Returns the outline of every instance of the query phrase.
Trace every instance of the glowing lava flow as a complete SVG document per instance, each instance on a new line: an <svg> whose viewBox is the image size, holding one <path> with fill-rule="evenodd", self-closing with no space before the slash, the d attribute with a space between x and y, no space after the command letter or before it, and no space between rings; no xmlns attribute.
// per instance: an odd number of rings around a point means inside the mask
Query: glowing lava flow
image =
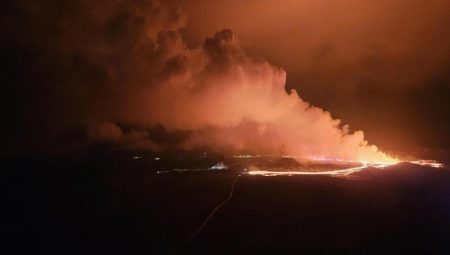
<svg viewBox="0 0 450 255"><path fill-rule="evenodd" d="M355 173L359 172L369 167L380 169L400 163L402 161L385 162L376 162L372 163L362 162L362 166L341 169L324 171L288 171L258 170L251 170L246 172L246 174L251 175L274 176L283 176L306 175L316 175L339 176L346 176ZM443 168L444 166L443 164L433 160L418 160L416 161L408 161L408 163L424 166L436 168ZM353 161L348 163L354 163ZM321 159L317 161L322 161Z"/></svg>
<svg viewBox="0 0 450 255"><path fill-rule="evenodd" d="M275 176L285 175L289 176L298 175L318 175L339 176L343 176L358 172L368 167L381 168L383 168L391 165L395 165L397 163L390 163L384 164L380 163L378 164L365 164L361 166L357 167L325 171L284 171L261 170L253 170L246 172L247 174L252 175Z"/></svg>
<svg viewBox="0 0 450 255"><path fill-rule="evenodd" d="M443 168L444 166L444 164L438 162L433 160L419 160L415 161L410 161L409 163L415 164L418 165L430 167L437 168Z"/></svg>

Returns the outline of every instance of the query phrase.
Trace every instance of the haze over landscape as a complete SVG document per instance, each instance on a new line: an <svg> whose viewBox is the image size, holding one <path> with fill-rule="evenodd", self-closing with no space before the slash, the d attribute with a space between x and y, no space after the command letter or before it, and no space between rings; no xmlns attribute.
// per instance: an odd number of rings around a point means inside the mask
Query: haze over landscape
<svg viewBox="0 0 450 255"><path fill-rule="evenodd" d="M281 253L446 254L450 251L448 230L450 226L450 135L450 2L443 0L356 1L306 0L217 0L116 0L112 1L64 0L17 0L2 4L0 20L3 30L0 40L1 69L3 74L0 97L3 118L0 149L0 168L5 169L7 254L162 254Z"/></svg>

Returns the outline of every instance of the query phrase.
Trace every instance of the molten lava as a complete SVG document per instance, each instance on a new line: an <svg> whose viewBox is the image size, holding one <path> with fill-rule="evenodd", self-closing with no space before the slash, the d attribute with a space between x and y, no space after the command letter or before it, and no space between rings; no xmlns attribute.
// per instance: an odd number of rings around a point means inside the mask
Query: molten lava
<svg viewBox="0 0 450 255"><path fill-rule="evenodd" d="M339 176L347 176L351 174L359 172L366 168L370 167L378 169L382 169L389 166L395 165L404 161L400 161L396 159L392 159L391 161L381 162L372 162L362 161L358 162L352 161L347 161L339 159L332 159L321 157L315 157L313 160L317 162L338 163L360 163L360 166L338 169L333 170L317 171L309 171L301 170L303 171L289 170L285 171L266 169L254 169L245 172L250 175L275 176L283 176L306 175L316 175ZM405 161L407 162L412 164L435 168L442 168L445 166L443 164L433 160L417 160L415 161ZM291 156L283 156L286 157L293 157Z"/></svg>

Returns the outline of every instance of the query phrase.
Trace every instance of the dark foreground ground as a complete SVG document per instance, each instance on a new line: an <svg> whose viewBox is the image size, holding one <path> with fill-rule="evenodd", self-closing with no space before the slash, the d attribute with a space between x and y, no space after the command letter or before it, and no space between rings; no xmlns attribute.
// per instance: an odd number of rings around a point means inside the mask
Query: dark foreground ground
<svg viewBox="0 0 450 255"><path fill-rule="evenodd" d="M6 174L2 178L2 230L2 254L163 254L170 253L193 254L333 254L337 253L380 254L450 254L450 171L421 167L408 164L401 164L382 171L369 169L353 179L313 176L279 177L245 176L239 177L233 198L221 209L197 237L185 246L181 245L217 204L227 196L236 171L156 174L151 165L134 161L89 159L76 161L58 160L47 162L12 160L2 162L2 168Z"/></svg>

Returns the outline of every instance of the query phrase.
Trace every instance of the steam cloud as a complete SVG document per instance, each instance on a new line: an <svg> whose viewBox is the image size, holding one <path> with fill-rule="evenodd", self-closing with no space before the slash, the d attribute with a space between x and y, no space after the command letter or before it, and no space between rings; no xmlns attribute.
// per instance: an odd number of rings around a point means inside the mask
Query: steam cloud
<svg viewBox="0 0 450 255"><path fill-rule="evenodd" d="M333 119L329 113L302 100L294 90L285 92L286 72L261 59L252 59L242 50L236 37L230 30L223 30L206 39L202 47L192 49L187 47L183 40L180 30L184 26L186 17L178 8L160 1L118 1L81 1L76 4L70 1L62 1L59 5L67 7L68 11L62 14L54 13L61 8L47 9L51 1L40 1L30 4L18 4L21 15L44 19L44 25L26 24L27 32L37 46L32 50L42 53L31 69L35 72L56 76L45 99L64 101L64 106L50 115L49 120L68 126L78 123L87 127L87 136L90 142L107 141L127 147L157 150L165 147L152 140L148 130L159 125L169 132L184 132L189 135L177 142L176 146L188 149L204 147L225 152L248 151L262 153L289 154L306 157L326 157L353 160L382 161L391 159L374 146L368 144L362 131L350 132L347 125L341 126L340 120ZM44 36L47 40L36 39Z"/></svg>

